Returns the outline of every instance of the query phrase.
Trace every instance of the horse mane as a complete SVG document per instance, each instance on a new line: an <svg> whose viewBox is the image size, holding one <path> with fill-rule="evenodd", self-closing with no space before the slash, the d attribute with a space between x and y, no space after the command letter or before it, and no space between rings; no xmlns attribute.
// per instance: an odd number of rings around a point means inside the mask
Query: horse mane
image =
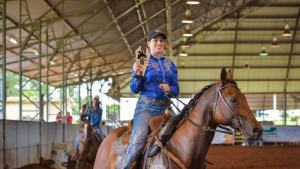
<svg viewBox="0 0 300 169"><path fill-rule="evenodd" d="M189 102L182 110L179 114L172 118L171 118L166 127L167 127L164 134L161 137L161 141L163 145L170 139L176 130L178 125L182 122L184 118L190 110L194 108L194 107L197 103L198 100L203 93L212 86L216 84L214 83L215 84L208 85L203 88L200 92L195 95L194 96ZM226 84L230 83L236 85L236 83L234 80L226 79Z"/></svg>
<svg viewBox="0 0 300 169"><path fill-rule="evenodd" d="M164 146L165 144L172 136L176 130L179 123L183 120L185 115L189 112L190 109L194 107L200 97L203 93L205 91L215 84L211 84L204 87L200 92L195 95L194 96L189 102L182 110L178 115L171 118L167 126L166 125L167 129L164 131L166 131L161 137L161 142L162 142Z"/></svg>

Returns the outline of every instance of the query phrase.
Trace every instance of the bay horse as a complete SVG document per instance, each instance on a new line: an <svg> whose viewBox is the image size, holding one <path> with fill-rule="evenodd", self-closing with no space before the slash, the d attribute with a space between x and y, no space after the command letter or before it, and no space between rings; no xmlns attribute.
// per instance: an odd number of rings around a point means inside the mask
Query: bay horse
<svg viewBox="0 0 300 169"><path fill-rule="evenodd" d="M257 139L264 129L261 126L257 121L251 111L244 95L238 88L236 83L233 79L233 75L230 71L226 72L225 68L222 68L219 82L205 87L191 99L188 105L184 107L184 108L180 114L170 119L164 130L167 131L161 136L161 140L162 151L160 151L154 156L146 159L146 168L154 169L158 168L167 169L177 169L181 168L192 169L206 169L205 158L214 136L214 132L209 132L215 130L219 124L229 126L235 130L243 134L244 138ZM122 158L124 157L114 154L113 147L119 137L129 129L122 127L111 132L100 146L95 162L94 169L117 169L121 168ZM142 168L141 162L137 163L136 168ZM170 153L177 158L171 157Z"/></svg>
<svg viewBox="0 0 300 169"><path fill-rule="evenodd" d="M78 158L75 169L92 169L94 165L95 158L97 153L97 151L102 141L98 135L97 131L93 131L93 130L92 126L90 122L90 118L82 117L81 120L80 128L81 134L81 139L78 146L77 152Z"/></svg>

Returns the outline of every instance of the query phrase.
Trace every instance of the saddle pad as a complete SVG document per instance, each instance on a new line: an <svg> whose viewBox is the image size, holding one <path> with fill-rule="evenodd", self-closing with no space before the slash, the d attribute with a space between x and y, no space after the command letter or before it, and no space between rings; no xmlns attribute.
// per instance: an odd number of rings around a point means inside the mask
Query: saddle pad
<svg viewBox="0 0 300 169"><path fill-rule="evenodd" d="M149 124L151 131L151 132L155 131L161 122L163 122L166 117L165 115L158 115L160 116L156 116L151 119L149 123ZM134 120L133 118L130 122L129 120L128 127L130 132L132 132L133 128L133 120Z"/></svg>
<svg viewBox="0 0 300 169"><path fill-rule="evenodd" d="M122 156L124 151L126 150L127 146L129 143L131 135L131 131L129 130L119 137L113 148L114 153L118 155ZM141 152L141 154L144 154L146 150L146 148L151 139L152 133L153 132L157 129L160 123L163 122L166 117L163 116L165 115L159 115L161 116L157 116L151 119L149 125L151 129L151 134L147 136L147 139L144 147ZM156 154L160 149L158 145L156 144L152 144L156 141L155 140L154 138L150 144L151 144L150 149L149 147L148 158L150 155L150 157ZM165 128L164 128L159 132L156 134L160 137L165 131ZM132 125L133 120L132 120L128 123L131 123ZM169 116L168 118L170 118ZM132 129L132 126L131 127Z"/></svg>
<svg viewBox="0 0 300 169"><path fill-rule="evenodd" d="M129 120L128 127L130 132L132 132L133 128L133 118L130 122Z"/></svg>
<svg viewBox="0 0 300 169"><path fill-rule="evenodd" d="M128 143L127 144L123 144L122 141L122 140L125 135L131 135L131 132L130 134L127 130L124 134L119 137L117 141L114 145L113 150L115 154L122 156L123 153L126 148L126 147ZM129 137L130 140L130 136Z"/></svg>
<svg viewBox="0 0 300 169"><path fill-rule="evenodd" d="M122 156L129 142L125 141L126 142L128 142L124 144L124 138L126 140L128 139L124 137L128 137L130 140L131 133L127 132L126 132L120 137L119 137L113 148L114 153L120 156ZM152 157L153 156L159 152L160 148L157 144L156 142L149 148L148 157ZM145 153L144 149L143 152L144 153ZM123 138L123 142L122 140ZM144 148L145 150L145 147Z"/></svg>

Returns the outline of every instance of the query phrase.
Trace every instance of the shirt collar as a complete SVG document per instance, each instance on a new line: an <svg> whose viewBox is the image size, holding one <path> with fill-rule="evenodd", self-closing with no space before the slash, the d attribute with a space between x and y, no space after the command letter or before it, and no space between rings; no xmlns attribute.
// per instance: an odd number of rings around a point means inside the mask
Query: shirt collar
<svg viewBox="0 0 300 169"><path fill-rule="evenodd" d="M156 61L160 60L164 60L165 58L165 54L162 54L161 58L159 59L157 58L153 55L152 54L150 50L149 49L150 55L150 57L154 60L158 60Z"/></svg>

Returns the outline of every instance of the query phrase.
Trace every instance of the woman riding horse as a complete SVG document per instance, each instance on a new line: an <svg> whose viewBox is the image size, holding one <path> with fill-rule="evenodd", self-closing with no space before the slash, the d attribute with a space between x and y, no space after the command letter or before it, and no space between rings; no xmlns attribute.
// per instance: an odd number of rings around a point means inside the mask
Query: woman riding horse
<svg viewBox="0 0 300 169"><path fill-rule="evenodd" d="M126 153L122 165L122 169L128 169L133 163L140 153L145 143L147 136L149 132L149 124L150 119L156 116L164 114L166 109L170 106L170 102L164 94L162 90L177 96L179 92L178 80L177 75L177 70L175 64L162 53L165 49L171 52L169 48L166 44L167 37L162 31L158 30L153 30L149 32L147 39L147 44L150 49L150 54L149 63L146 69L145 76L148 78L145 80L140 79L133 76L141 69L141 65L137 62L134 63L133 67L131 83L130 87L132 92L136 94L140 92L140 97L138 100L134 115L133 127L132 136Z"/></svg>
<svg viewBox="0 0 300 169"><path fill-rule="evenodd" d="M205 87L197 94L193 98L180 114L172 118L165 126L164 133L159 141L158 137L154 138L163 151L159 151L156 155L147 158L145 168L191 169L198 168L202 169L206 168L205 157L209 149L217 127L220 124L230 126L235 130L235 132L243 133L245 138L257 139L263 130L260 124L258 123L250 109L244 95L239 89L235 81L233 81L233 77L231 72L226 72L224 67L221 72L221 80L217 83ZM123 156L114 153L113 148L119 137L125 133L129 128L121 127L111 132L102 143L98 151L94 166L94 169L117 169L121 168ZM141 168L140 160L136 168Z"/></svg>
<svg viewBox="0 0 300 169"><path fill-rule="evenodd" d="M98 133L101 140L102 141L104 140L104 136L102 132L100 127L100 123L102 118L102 111L103 111L101 106L101 102L99 100L99 96L97 95L95 95L93 99L92 105L90 106L89 107L86 112L86 116L89 118L93 128ZM79 143L80 140L82 136L81 133L80 133L76 140L75 151L72 157L71 158L72 160L76 160L77 158L77 150ZM83 112L85 112L85 109L83 109ZM83 115L82 113L81 116Z"/></svg>

